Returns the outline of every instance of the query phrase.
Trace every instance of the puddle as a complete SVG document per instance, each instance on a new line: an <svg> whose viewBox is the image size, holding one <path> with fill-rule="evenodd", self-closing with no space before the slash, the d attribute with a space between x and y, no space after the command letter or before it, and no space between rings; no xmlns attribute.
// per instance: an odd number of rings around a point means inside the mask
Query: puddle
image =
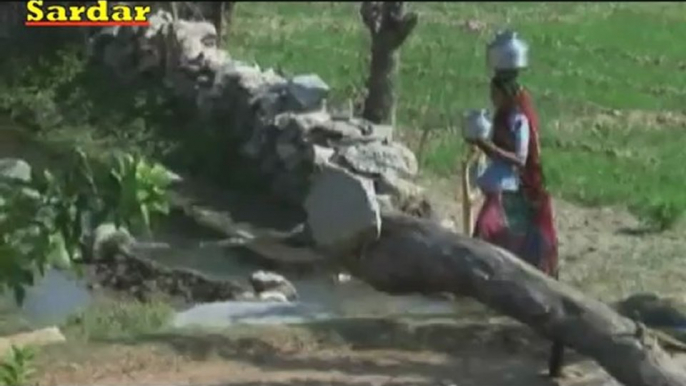
<svg viewBox="0 0 686 386"><path fill-rule="evenodd" d="M300 298L297 302L285 303L248 301L196 304L178 312L172 322L177 327L192 326L223 327L235 324L293 324L354 317L406 317L419 316L423 318L440 317L457 314L458 304L452 301L415 296L391 296L377 291L363 282L353 280L343 283L335 283L329 275L282 273L297 289ZM172 218L160 227L154 239L171 244L174 248L148 250L146 254L151 258L166 265L194 269L214 278L235 280L249 287L247 280L252 272L265 268L239 250L212 245L200 246L201 241L212 241L212 236L205 234L194 225ZM93 300L85 281L69 271L48 270L27 293L23 306L14 308L19 315L37 327L60 324L68 317L88 306ZM460 314L464 314L467 307L460 302Z"/></svg>
<svg viewBox="0 0 686 386"><path fill-rule="evenodd" d="M281 272L297 288L299 300L290 304L266 302L223 302L197 305L177 315L174 322L177 326L201 325L206 326L224 326L234 324L281 324L304 323L319 320L355 317L399 317L418 316L425 318L455 315L459 304L453 301L416 296L391 296L375 290L365 283L355 280L343 283L335 283L332 277L320 274L293 274ZM171 220L159 229L156 239L176 246L170 250L159 249L148 252L150 258L167 265L195 269L215 278L236 280L246 284L250 273L265 268L241 255L240 250L213 246L198 247L199 241L208 241L198 231L179 221ZM460 314L479 312L484 308L470 302L459 302Z"/></svg>
<svg viewBox="0 0 686 386"><path fill-rule="evenodd" d="M337 315L315 305L303 303L248 302L241 301L239 302L219 302L195 306L188 310L178 313L173 320L173 327L203 326L208 327L224 327L228 325L239 324L264 325L275 324L294 324L317 321L335 319Z"/></svg>
<svg viewBox="0 0 686 386"><path fill-rule="evenodd" d="M40 327L58 324L62 322L68 317L91 304L92 298L84 280L80 279L73 273L55 270L47 270L45 276L38 279L34 286L28 289L23 305L16 308L21 317L31 322L31 324Z"/></svg>

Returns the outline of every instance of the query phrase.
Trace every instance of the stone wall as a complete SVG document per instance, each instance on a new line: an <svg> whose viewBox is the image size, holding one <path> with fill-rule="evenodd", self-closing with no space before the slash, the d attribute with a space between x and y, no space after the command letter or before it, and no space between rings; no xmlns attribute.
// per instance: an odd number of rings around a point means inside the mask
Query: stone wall
<svg viewBox="0 0 686 386"><path fill-rule="evenodd" d="M360 235L361 230L378 232L380 225L380 212L394 210L430 212L420 187L412 182L418 171L417 160L411 150L393 139L393 127L373 124L363 119L331 112L325 104L330 87L316 75L308 74L285 78L270 69L266 70L234 59L225 51L217 48L215 28L210 23L181 20L173 21L170 14L159 9L151 18L151 26L146 28L128 27L104 28L92 37L89 46L92 54L124 80L132 80L146 72L158 74L171 94L192 108L197 127L193 129L192 136L204 136L213 141L227 142L224 149L237 149L246 163L253 165L263 180L268 181L273 194L304 208L308 213L316 241L329 244Z"/></svg>

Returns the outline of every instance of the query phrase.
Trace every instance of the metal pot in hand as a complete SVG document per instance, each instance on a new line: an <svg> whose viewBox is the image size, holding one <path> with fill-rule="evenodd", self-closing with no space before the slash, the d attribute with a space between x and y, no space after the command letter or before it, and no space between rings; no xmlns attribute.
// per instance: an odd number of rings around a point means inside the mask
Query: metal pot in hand
<svg viewBox="0 0 686 386"><path fill-rule="evenodd" d="M470 110L465 115L465 121L463 127L463 137L466 139L486 139L490 138L492 128L492 124L489 118L488 110L484 109L478 110Z"/></svg>

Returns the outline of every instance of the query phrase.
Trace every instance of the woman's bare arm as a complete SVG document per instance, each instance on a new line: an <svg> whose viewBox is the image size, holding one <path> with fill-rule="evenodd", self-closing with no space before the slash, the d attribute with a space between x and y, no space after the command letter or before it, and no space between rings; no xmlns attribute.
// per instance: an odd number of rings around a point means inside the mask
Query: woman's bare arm
<svg viewBox="0 0 686 386"><path fill-rule="evenodd" d="M477 140L472 142L477 146L490 158L498 158L520 168L524 167L528 156L529 130L529 125L526 117L519 115L510 123L512 132L515 138L515 151L509 151L495 145L492 141L486 140Z"/></svg>
<svg viewBox="0 0 686 386"><path fill-rule="evenodd" d="M477 146L490 158L499 158L517 167L524 167L526 160L519 157L513 152L508 151L496 146L493 142L479 139L472 142Z"/></svg>

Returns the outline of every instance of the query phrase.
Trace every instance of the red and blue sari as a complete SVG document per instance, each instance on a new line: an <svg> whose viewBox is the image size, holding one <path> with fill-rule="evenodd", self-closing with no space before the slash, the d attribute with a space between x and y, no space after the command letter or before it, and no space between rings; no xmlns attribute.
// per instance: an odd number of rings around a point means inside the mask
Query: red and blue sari
<svg viewBox="0 0 686 386"><path fill-rule="evenodd" d="M473 236L484 240L508 250L547 274L557 278L558 272L558 247L557 236L553 221L552 200L545 187L541 163L538 130L538 119L527 91L521 90L516 97L517 103L511 109L501 108L496 111L493 124L493 142L497 146L513 152L512 144L500 139L506 137L503 133L508 131L508 117L517 109L527 117L529 124L529 147L525 166L519 171L520 187L516 192L485 192L485 201L477 217Z"/></svg>

